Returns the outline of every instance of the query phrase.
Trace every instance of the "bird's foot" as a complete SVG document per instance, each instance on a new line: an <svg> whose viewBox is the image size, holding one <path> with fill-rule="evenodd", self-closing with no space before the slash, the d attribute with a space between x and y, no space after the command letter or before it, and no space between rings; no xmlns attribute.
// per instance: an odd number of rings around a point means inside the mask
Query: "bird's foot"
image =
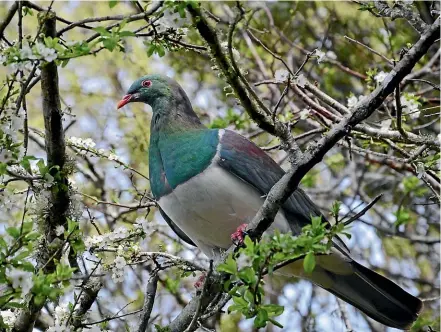
<svg viewBox="0 0 441 332"><path fill-rule="evenodd" d="M234 233L231 234L231 239L233 243L237 245L241 245L243 242L244 238L246 234L246 230L247 224L244 223L239 226Z"/></svg>
<svg viewBox="0 0 441 332"><path fill-rule="evenodd" d="M194 282L194 286L197 290L201 290L204 284L206 276L206 274L204 271L195 283Z"/></svg>

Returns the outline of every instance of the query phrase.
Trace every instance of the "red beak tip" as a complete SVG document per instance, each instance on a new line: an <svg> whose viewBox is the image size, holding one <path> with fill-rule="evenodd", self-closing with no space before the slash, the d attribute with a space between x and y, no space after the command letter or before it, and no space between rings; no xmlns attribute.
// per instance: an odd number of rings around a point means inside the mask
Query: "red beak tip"
<svg viewBox="0 0 441 332"><path fill-rule="evenodd" d="M117 109L119 109L126 105L128 103L129 103L132 96L133 95L127 94L129 95L125 95L122 100L120 100L117 104Z"/></svg>

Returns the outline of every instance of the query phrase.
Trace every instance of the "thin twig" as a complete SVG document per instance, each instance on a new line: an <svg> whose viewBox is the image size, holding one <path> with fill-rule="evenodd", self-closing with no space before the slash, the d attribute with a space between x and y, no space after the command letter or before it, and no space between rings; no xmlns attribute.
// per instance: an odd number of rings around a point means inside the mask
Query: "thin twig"
<svg viewBox="0 0 441 332"><path fill-rule="evenodd" d="M370 47L360 42L345 35L344 38L363 47L364 47L374 54L380 57L385 60L388 64L392 66L394 65L393 61Z"/></svg>
<svg viewBox="0 0 441 332"><path fill-rule="evenodd" d="M372 208L383 195L384 194L379 194L365 207L359 212L350 218L346 221L343 222L345 226L349 225L350 224L354 221L358 219L363 216L366 212Z"/></svg>

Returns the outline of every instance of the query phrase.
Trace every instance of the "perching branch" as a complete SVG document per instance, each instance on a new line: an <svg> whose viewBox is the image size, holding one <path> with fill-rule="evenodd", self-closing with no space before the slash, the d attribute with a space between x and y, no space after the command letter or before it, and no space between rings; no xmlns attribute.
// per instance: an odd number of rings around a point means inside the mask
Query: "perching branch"
<svg viewBox="0 0 441 332"><path fill-rule="evenodd" d="M381 104L389 94L393 92L396 87L411 70L415 65L425 54L439 36L440 21L439 17L422 36L419 40L397 64L388 75L380 86L376 89L367 97L358 103L354 108L352 114L347 115L337 124L332 127L328 134L318 141L304 156L298 165L292 164L291 168L271 190L268 194L266 200L254 219L249 225L248 228L253 230L254 236L260 237L263 233L271 224L280 207L285 201L296 189L300 181L313 166L320 162L328 151L354 127L362 121L369 117Z"/></svg>
<svg viewBox="0 0 441 332"><path fill-rule="evenodd" d="M143 332L147 331L148 325L153 307L155 299L158 281L159 281L159 277L157 272L154 272L147 284L145 295L144 303L142 311L140 323L137 332Z"/></svg>

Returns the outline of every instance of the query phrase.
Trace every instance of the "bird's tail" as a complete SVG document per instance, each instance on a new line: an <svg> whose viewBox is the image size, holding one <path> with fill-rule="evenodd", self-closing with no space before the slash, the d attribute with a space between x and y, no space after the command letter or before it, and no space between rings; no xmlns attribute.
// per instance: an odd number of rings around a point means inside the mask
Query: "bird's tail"
<svg viewBox="0 0 441 332"><path fill-rule="evenodd" d="M401 329L408 329L418 317L423 307L423 303L417 298L408 293L392 281L369 269L353 261L350 263L352 267L352 273L346 274L338 274L317 265L309 279L332 293L343 300L351 304L377 321L385 325ZM326 280L323 284L320 280Z"/></svg>

